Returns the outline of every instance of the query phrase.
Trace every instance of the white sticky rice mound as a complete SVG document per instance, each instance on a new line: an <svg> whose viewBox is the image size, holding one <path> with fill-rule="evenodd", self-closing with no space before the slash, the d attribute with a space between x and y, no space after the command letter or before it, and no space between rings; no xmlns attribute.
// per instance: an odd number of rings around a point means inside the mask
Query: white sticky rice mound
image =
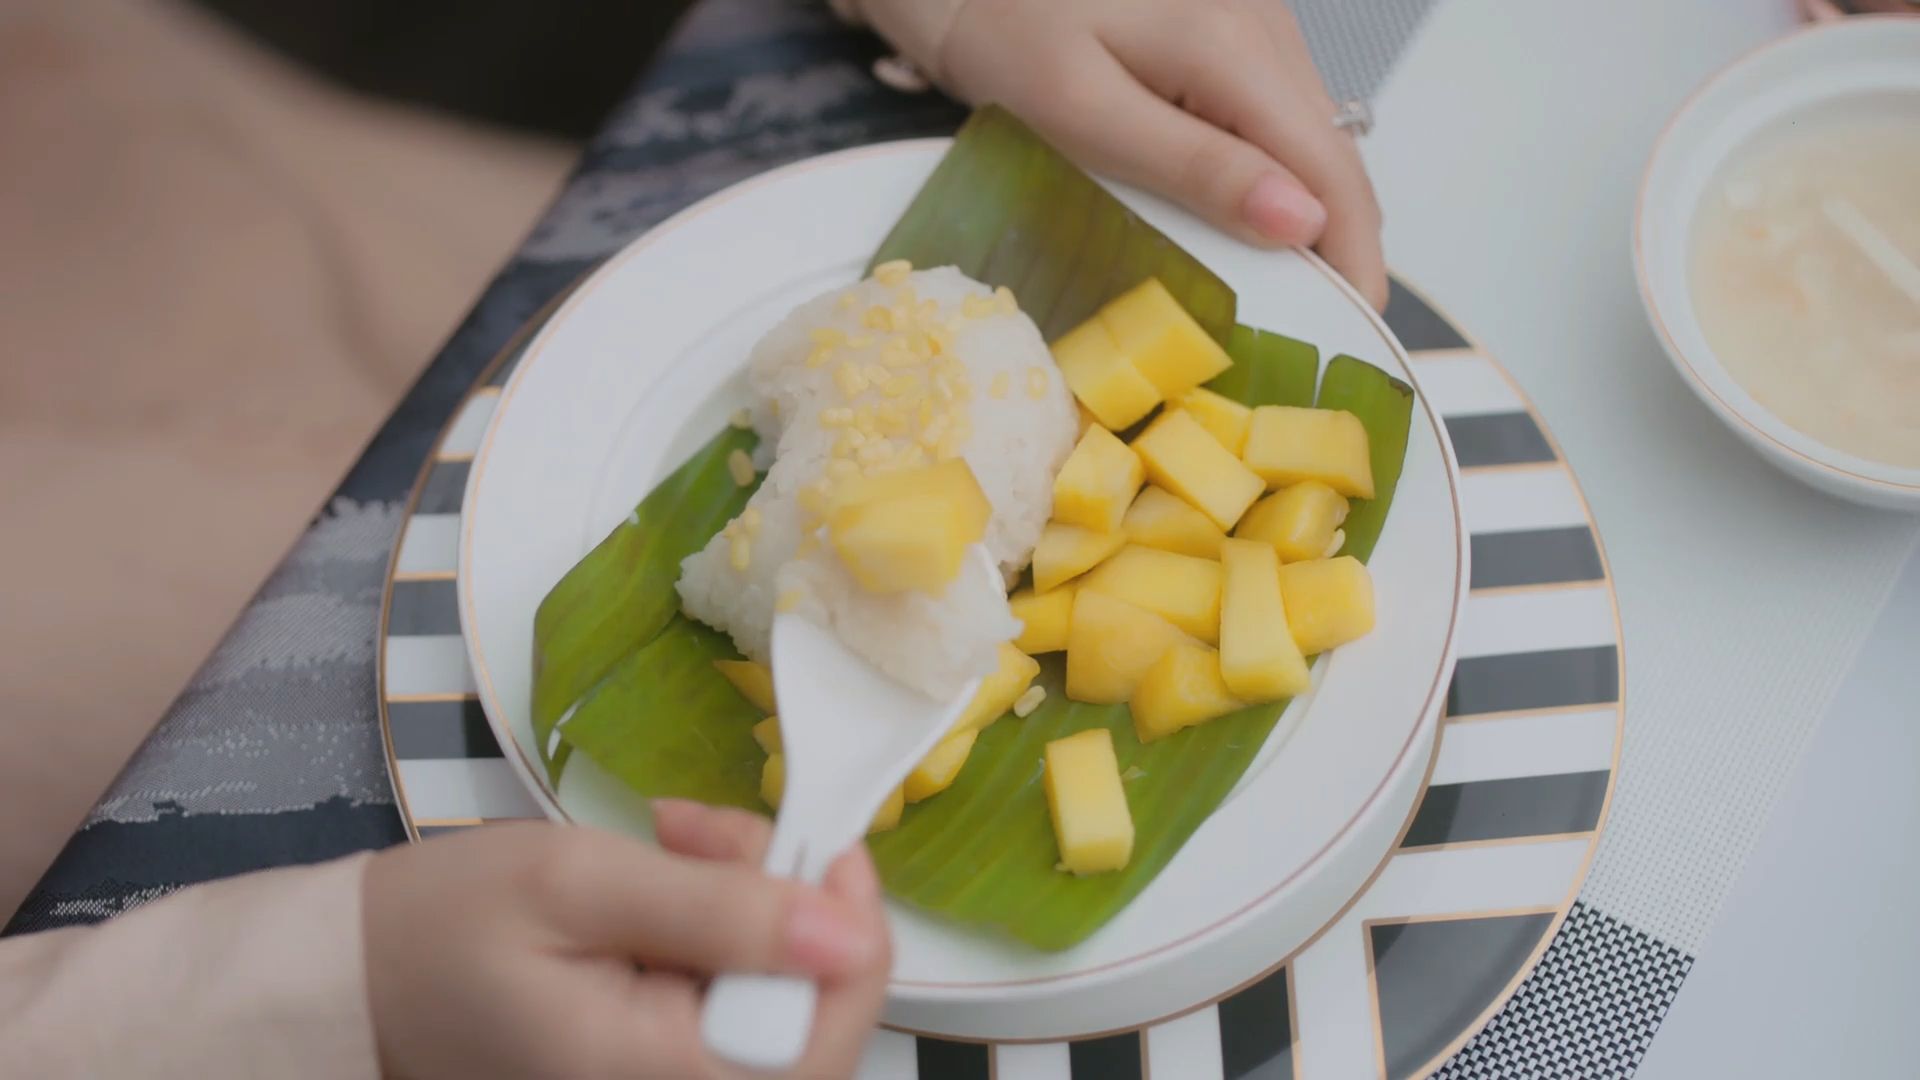
<svg viewBox="0 0 1920 1080"><path fill-rule="evenodd" d="M953 588L940 598L917 593L877 595L861 589L825 542L801 557L799 491L822 476L838 433L819 422L825 408L885 402L877 386L849 401L834 380L835 361L811 368L806 362L815 328L835 328L850 338L876 334L860 325L866 308L891 304L895 290L870 279L805 302L761 339L749 357L754 423L774 461L762 485L747 505L761 515L745 571L732 568L729 538L718 535L683 563L678 587L686 614L728 633L745 656L768 663L776 599L785 594L796 612L834 631L843 643L888 675L939 700L950 698L969 680L995 670L997 646L1020 632L1003 594ZM999 313L959 321L952 354L966 367L973 392L967 407L972 433L961 452L993 508L984 543L1009 581L1025 567L1050 514L1053 477L1072 449L1078 422L1072 401L1038 329L1023 312ZM942 319L958 316L963 297L991 295L987 287L948 267L914 272L907 280L921 301L937 301ZM1030 394L1030 371L1043 373L1044 393ZM989 389L1003 372L1007 389L1002 398L991 397ZM850 290L858 299L849 306L840 299Z"/></svg>

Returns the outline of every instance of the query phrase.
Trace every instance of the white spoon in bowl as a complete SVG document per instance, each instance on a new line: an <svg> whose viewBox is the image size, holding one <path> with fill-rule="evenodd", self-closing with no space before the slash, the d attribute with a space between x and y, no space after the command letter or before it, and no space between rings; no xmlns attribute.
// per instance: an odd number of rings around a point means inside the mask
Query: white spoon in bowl
<svg viewBox="0 0 1920 1080"><path fill-rule="evenodd" d="M844 646L833 633L799 615L777 614L772 628L772 667L786 770L781 804L763 869L770 875L818 885L835 859L864 836L875 813L915 766L950 730L978 689L979 680L969 680L951 700L939 702L882 674ZM815 984L805 977L728 973L714 980L703 1006L701 1036L709 1051L735 1064L763 1070L787 1069L798 1062L809 1039L817 992ZM973 544L952 587L1005 591L1002 577L984 546Z"/></svg>

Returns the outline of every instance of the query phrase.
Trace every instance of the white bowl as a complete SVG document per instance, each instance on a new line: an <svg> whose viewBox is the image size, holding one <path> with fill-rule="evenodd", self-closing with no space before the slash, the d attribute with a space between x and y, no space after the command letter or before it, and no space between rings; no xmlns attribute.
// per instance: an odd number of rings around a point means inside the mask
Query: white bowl
<svg viewBox="0 0 1920 1080"><path fill-rule="evenodd" d="M1688 270L1693 220L1706 188L1723 162L1756 137L1788 120L1842 114L1873 99L1908 98L1920 104L1920 17L1854 17L1810 27L1769 44L1730 65L1703 85L1676 113L1655 146L1641 186L1635 222L1635 260L1641 295L1657 334L1683 380L1723 422L1771 463L1810 485L1843 498L1885 508L1920 511L1920 470L1867 460L1829 446L1792 427L1757 402L1725 369L1699 327L1691 295Z"/></svg>
<svg viewBox="0 0 1920 1080"><path fill-rule="evenodd" d="M549 815L643 834L649 825L637 799L579 754L555 790L536 766L529 705L532 614L543 595L637 500L744 402L743 364L752 342L796 303L854 278L941 157L946 139L846 151L789 166L736 185L661 224L587 278L529 346L505 388L472 466L464 507L458 584L463 628L480 699L514 770ZM1236 789L1143 893L1091 938L1063 952L1044 953L957 928L902 907L894 910L896 960L887 1021L901 1028L976 1039L1058 1039L1136 1027L1220 996L1277 964L1338 915L1388 857L1423 788L1458 642L1456 627L1470 577L1458 472L1437 413L1420 394L1394 507L1371 563L1381 616L1373 633L1319 664L1314 691L1294 701ZM1238 289L1241 319L1361 357L1412 383L1411 365L1383 322L1327 265L1305 253L1256 251L1226 237L1168 203L1122 188L1117 194Z"/></svg>

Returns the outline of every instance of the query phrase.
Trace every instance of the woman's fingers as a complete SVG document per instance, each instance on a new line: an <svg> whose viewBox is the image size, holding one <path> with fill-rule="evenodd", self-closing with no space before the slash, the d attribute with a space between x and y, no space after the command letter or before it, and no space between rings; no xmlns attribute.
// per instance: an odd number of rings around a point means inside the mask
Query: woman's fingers
<svg viewBox="0 0 1920 1080"><path fill-rule="evenodd" d="M570 1041L550 1051L556 1074L614 1078L715 1077L727 1074L706 1050L699 1035L700 997L694 982L678 975L609 971L602 986L598 979L565 987L569 992L599 994L600 1000L554 1004L573 1020Z"/></svg>
<svg viewBox="0 0 1920 1080"><path fill-rule="evenodd" d="M1325 208L1325 227L1312 244L1376 306L1385 304L1385 272L1380 250L1378 207L1353 137L1333 125L1335 107L1324 90L1305 43L1284 4L1215 0L1177 12L1155 5L1135 6L1113 20L1106 37L1120 62L1155 94L1220 128L1235 133L1273 161L1282 162Z"/></svg>
<svg viewBox="0 0 1920 1080"><path fill-rule="evenodd" d="M864 844L857 844L832 865L823 889L867 928L875 945L866 964L822 981L814 1031L798 1075L845 1075L851 1072L871 1035L873 1020L884 1000L891 962L880 882ZM758 867L772 829L764 819L743 810L710 807L680 800L659 800L653 804L655 831L662 846L687 857L739 862Z"/></svg>
<svg viewBox="0 0 1920 1080"><path fill-rule="evenodd" d="M870 854L864 843L859 843L836 860L829 870L825 884L828 891L854 906L878 909L882 896L880 880Z"/></svg>
<svg viewBox="0 0 1920 1080"><path fill-rule="evenodd" d="M1263 148L1294 164L1310 187L1328 205L1329 224L1316 249L1378 309L1384 309L1387 299L1387 275L1381 244L1381 216L1377 198L1353 134L1332 124L1336 108L1324 87L1294 17L1284 4L1248 4L1267 30L1271 65L1251 67L1234 98L1235 126ZM1292 110L1275 105L1282 100L1298 103Z"/></svg>
<svg viewBox="0 0 1920 1080"><path fill-rule="evenodd" d="M833 865L823 888L814 889L764 877L759 868L771 830L765 819L744 811L662 799L651 808L661 850L610 835L575 829L565 852L542 874L554 890L549 901L570 941L628 954L649 964L644 973L619 965L594 970L591 978L608 980L597 999L614 1007L593 1009L574 1059L588 1076L722 1076L737 1072L711 1058L698 1037L701 976L734 971L784 971L819 979L820 995L808 1053L795 1075L852 1075L883 1003L892 962L879 883L864 845L857 845ZM839 944L823 942L823 936L841 937Z"/></svg>
<svg viewBox="0 0 1920 1080"><path fill-rule="evenodd" d="M823 983L816 1023L807 1056L796 1075L850 1075L872 1033L873 1019L883 1007L892 959L885 937L885 917L880 883L865 845L858 844L834 863L826 880L827 891L857 911L863 911L882 935L882 950L867 968L838 980Z"/></svg>
<svg viewBox="0 0 1920 1080"><path fill-rule="evenodd" d="M1329 224L1315 250L1347 279L1376 311L1384 311L1388 300L1388 277L1382 248L1378 211L1369 199L1362 205L1359 200L1350 200L1354 204L1330 210Z"/></svg>
<svg viewBox="0 0 1920 1080"><path fill-rule="evenodd" d="M576 829L540 863L537 886L556 923L574 944L622 952L636 959L704 972L790 972L833 977L865 969L886 946L866 915L820 889L768 878L752 865L694 860L596 830Z"/></svg>
<svg viewBox="0 0 1920 1080"><path fill-rule="evenodd" d="M1086 55L1062 62L1059 82L1023 111L1040 133L1077 160L1095 170L1172 198L1226 231L1259 245L1314 244L1327 223L1327 210L1296 174L1262 149L1166 101L1141 84L1105 48L1090 40L1081 48Z"/></svg>
<svg viewBox="0 0 1920 1080"><path fill-rule="evenodd" d="M725 862L742 862L757 866L762 862L772 833L772 825L765 818L742 809L727 807L711 807L693 801L674 799L659 799L651 803L656 836L663 848L693 858Z"/></svg>

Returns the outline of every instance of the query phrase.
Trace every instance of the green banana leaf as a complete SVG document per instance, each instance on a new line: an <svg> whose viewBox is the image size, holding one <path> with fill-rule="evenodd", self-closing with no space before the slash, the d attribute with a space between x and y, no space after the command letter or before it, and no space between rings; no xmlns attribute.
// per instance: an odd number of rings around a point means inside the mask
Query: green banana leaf
<svg viewBox="0 0 1920 1080"><path fill-rule="evenodd" d="M1009 287L1049 342L1085 320L1107 300L1149 277L1158 277L1189 313L1223 345L1229 345L1237 299L1223 280L1124 205L1005 110L990 105L975 112L956 135L955 142L881 246L870 265L902 258L923 269L950 264L988 285Z"/></svg>
<svg viewBox="0 0 1920 1080"><path fill-rule="evenodd" d="M758 441L754 432L728 427L656 487L627 520L612 531L555 585L535 612L531 727L551 782L557 784L569 750L565 742L549 756L552 731L561 718L601 682L616 665L655 638L678 613L679 599L671 584L678 578L679 562L700 548L743 508L758 484L742 488L734 483L726 461L734 450L751 453Z"/></svg>
<svg viewBox="0 0 1920 1080"><path fill-rule="evenodd" d="M1085 705L1066 700L1059 656L1041 658L1046 701L1024 720L1005 718L985 729L952 788L906 810L899 828L869 839L885 885L894 896L960 924L993 930L1043 949L1067 948L1089 936L1146 887L1239 780L1283 712L1285 702L1252 707L1147 745L1138 743L1126 707ZM555 588L536 620L536 662L552 683L535 720L540 739L571 708L560 736L640 794L758 808L757 777L764 758L748 730L758 715L712 667L711 659L734 655L724 637L675 614L677 562L725 525L747 497L725 473L725 433L648 496L635 515ZM976 112L874 260L905 258L922 267L951 264L987 283L1011 287L1050 340L1147 275L1157 276L1227 347L1236 364L1210 386L1248 405L1313 403L1319 353L1311 344L1233 323L1234 297L1221 280L1121 205L1003 111ZM1082 879L1060 872L1038 765L1046 742L1097 725L1112 731L1137 831L1133 859L1122 871ZM1377 498L1354 504L1345 551L1365 559L1376 540L1401 469L1412 402L1408 387L1368 364L1343 356L1330 361L1319 404L1355 411L1370 432Z"/></svg>
<svg viewBox="0 0 1920 1080"><path fill-rule="evenodd" d="M764 755L750 731L763 715L718 674L712 661L739 657L726 635L677 614L652 640L617 663L580 704L564 725L564 741L650 798L673 797L764 811L758 787ZM676 574L664 579L669 593Z"/></svg>
<svg viewBox="0 0 1920 1080"><path fill-rule="evenodd" d="M1240 402L1295 406L1312 405L1319 366L1317 348L1311 344L1268 331L1235 325L1227 349L1235 364L1206 385L1216 392Z"/></svg>
<svg viewBox="0 0 1920 1080"><path fill-rule="evenodd" d="M1049 691L1043 704L1025 719L1004 719L985 729L952 789L907 809L899 828L869 839L883 881L894 896L957 922L996 930L1043 949L1063 949L1087 937L1147 886L1238 781L1274 727L1286 702L1253 707L1144 746L1136 739L1127 707L1084 705L1065 698L1063 666L1058 655L1043 657L1039 683ZM736 656L724 636L677 615L647 644L620 662L594 686L562 729L562 738L641 794L761 809L756 782L764 757L749 733L759 715L712 666L711 660ZM1060 872L1038 768L1045 742L1094 726L1111 730L1137 831L1131 864L1119 872L1081 879ZM1360 416L1376 446L1404 445L1409 403L1405 386L1372 366L1344 356L1330 363L1320 403L1348 408ZM1236 364L1258 368L1242 403L1284 404L1283 392L1298 380L1257 352L1235 351ZM664 500L665 485L644 504L665 520L681 523L680 506L696 513L697 493L681 490ZM1401 455L1375 453L1376 506L1385 506L1400 473ZM1362 515L1356 502L1347 549L1362 558L1371 550L1381 519ZM674 574L650 578L650 590L672 601ZM707 517L709 532L718 530L727 517Z"/></svg>
<svg viewBox="0 0 1920 1080"><path fill-rule="evenodd" d="M1330 360L1321 384L1318 407L1353 412L1361 418L1367 430L1375 480L1375 498L1350 500L1350 514L1343 526L1346 536L1341 552L1365 561L1372 553L1386 519L1407 448L1414 394L1412 387L1349 355L1338 355ZM1382 471L1382 462L1396 463L1392 471Z"/></svg>

